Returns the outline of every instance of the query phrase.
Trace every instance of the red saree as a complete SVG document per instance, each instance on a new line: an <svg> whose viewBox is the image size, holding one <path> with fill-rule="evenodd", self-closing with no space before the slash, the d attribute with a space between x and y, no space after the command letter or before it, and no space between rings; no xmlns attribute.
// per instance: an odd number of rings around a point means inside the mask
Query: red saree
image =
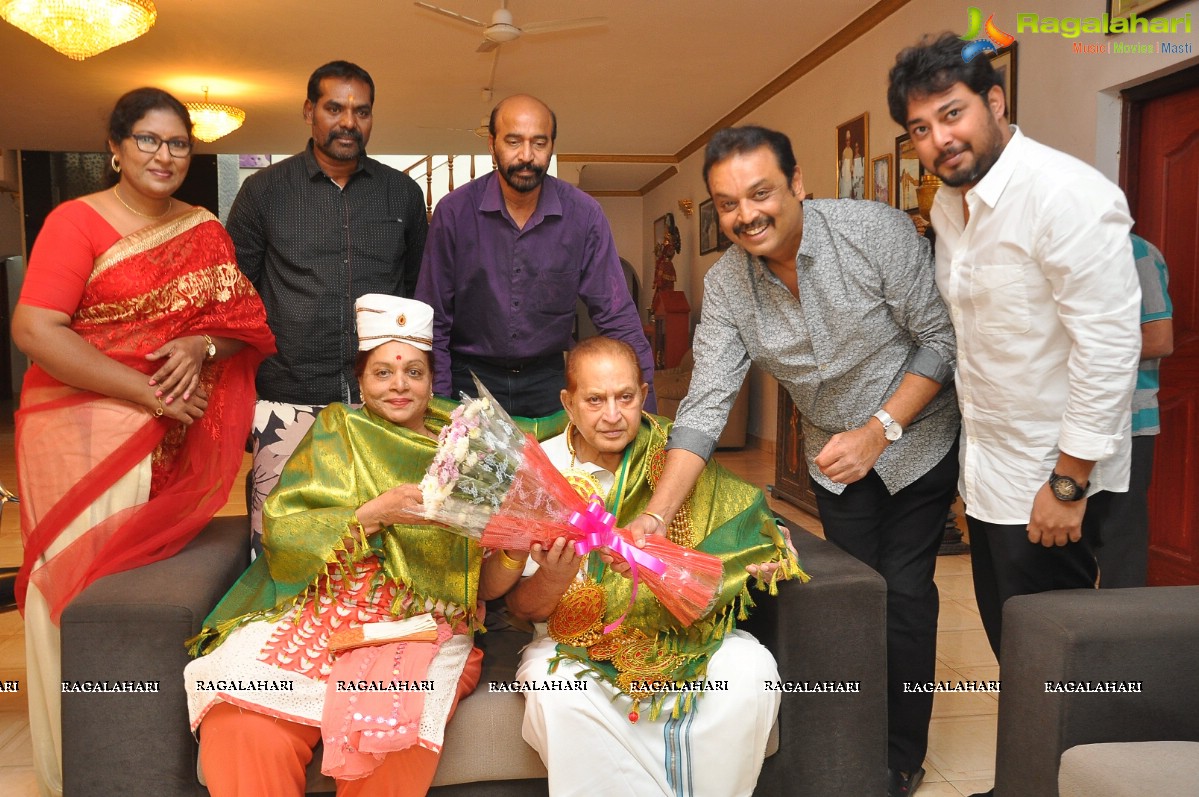
<svg viewBox="0 0 1199 797"><path fill-rule="evenodd" d="M255 371L262 358L275 350L259 296L237 267L232 243L216 217L198 207L167 222L144 228L122 239L97 257L70 328L108 357L149 375L159 367L144 356L174 337L202 334L245 341L247 347L232 357L203 365L200 388L210 397L205 415L189 427L154 415L142 407L63 384L34 364L26 375L16 419L16 444L24 558L17 582L17 599L23 611L29 583L34 583L48 602L55 625L66 605L95 579L172 556L188 542L225 503L242 460L253 412ZM67 526L121 478L151 457L150 500L123 508L87 530L42 564L38 562Z"/></svg>

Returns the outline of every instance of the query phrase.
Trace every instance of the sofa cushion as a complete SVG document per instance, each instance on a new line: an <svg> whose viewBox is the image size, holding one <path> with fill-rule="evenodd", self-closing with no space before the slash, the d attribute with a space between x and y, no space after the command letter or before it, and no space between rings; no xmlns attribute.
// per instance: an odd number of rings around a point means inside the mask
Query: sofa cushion
<svg viewBox="0 0 1199 797"><path fill-rule="evenodd" d="M1194 797L1199 789L1199 742L1159 741L1151 742L1085 744L1070 748L1062 754L1058 780L1060 797Z"/></svg>

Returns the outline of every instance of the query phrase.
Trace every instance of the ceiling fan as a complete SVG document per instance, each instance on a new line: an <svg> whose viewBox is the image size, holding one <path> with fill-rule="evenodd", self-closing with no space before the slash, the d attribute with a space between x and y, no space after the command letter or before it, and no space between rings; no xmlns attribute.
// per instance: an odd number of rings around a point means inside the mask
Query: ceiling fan
<svg viewBox="0 0 1199 797"><path fill-rule="evenodd" d="M498 48L501 44L515 40L524 35L532 35L607 25L607 17L589 17L529 23L522 26L517 26L505 0L501 0L501 7L494 11L489 24L451 10L424 2L415 2L416 6L450 18L459 22L482 30L484 40L477 48L476 52L489 52Z"/></svg>
<svg viewBox="0 0 1199 797"><path fill-rule="evenodd" d="M446 127L418 126L422 129L441 130L456 132L471 133L479 138L486 139L489 137L489 115L485 115L481 117L478 125L472 128Z"/></svg>

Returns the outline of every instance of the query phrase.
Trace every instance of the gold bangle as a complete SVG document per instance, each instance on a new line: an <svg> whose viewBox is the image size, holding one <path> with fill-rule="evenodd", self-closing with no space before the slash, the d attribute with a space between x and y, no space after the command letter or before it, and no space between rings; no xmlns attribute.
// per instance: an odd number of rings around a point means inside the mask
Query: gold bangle
<svg viewBox="0 0 1199 797"><path fill-rule="evenodd" d="M641 514L649 516L657 521L665 530L669 526L662 515L649 511L643 511Z"/></svg>
<svg viewBox="0 0 1199 797"><path fill-rule="evenodd" d="M508 555L503 549L497 549L498 556L500 557L500 563L505 569L523 571L527 562L514 559Z"/></svg>

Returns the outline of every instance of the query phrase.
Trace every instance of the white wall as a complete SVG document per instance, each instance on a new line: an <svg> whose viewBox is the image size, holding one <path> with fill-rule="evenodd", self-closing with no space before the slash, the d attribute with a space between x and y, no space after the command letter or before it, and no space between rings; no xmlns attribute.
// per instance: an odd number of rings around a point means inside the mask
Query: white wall
<svg viewBox="0 0 1199 797"><path fill-rule="evenodd" d="M1072 42L1087 44L1172 42L1199 45L1199 0L1169 6L1155 15L1175 18L1191 13L1192 34L1133 34L1114 36L1086 33L1072 40L1048 33L1016 32L1016 12L1069 17L1099 16L1105 8L1099 0L995 0L980 9L993 14L997 26L1018 38L1016 107L1019 125L1031 137L1093 163L1114 181L1118 168L1121 106L1118 91L1199 62L1199 55L1085 55L1073 53ZM869 157L894 151L894 138L903 131L890 119L886 106L887 74L899 49L916 43L923 34L966 28L966 4L949 0L915 0L740 121L760 124L786 132L791 137L807 190L819 198L835 197L836 126L865 112L869 112ZM698 214L687 220L677 210L677 199L690 197L697 205L708 196L701 177L702 150L678 164L679 173L644 197L642 244L643 257L652 250L652 219L673 211L683 236L683 252L673 261L697 321L701 305L703 276L719 255L698 256ZM750 433L765 440L775 439L776 391L774 380L760 373L753 375Z"/></svg>
<svg viewBox="0 0 1199 797"><path fill-rule="evenodd" d="M643 214L643 199L639 197L600 197L596 199L600 205L611 226L617 249L619 255L629 261L637 272L641 286L639 308L643 321L646 317L644 310L649 306L652 293L653 258L646 259L642 244Z"/></svg>

